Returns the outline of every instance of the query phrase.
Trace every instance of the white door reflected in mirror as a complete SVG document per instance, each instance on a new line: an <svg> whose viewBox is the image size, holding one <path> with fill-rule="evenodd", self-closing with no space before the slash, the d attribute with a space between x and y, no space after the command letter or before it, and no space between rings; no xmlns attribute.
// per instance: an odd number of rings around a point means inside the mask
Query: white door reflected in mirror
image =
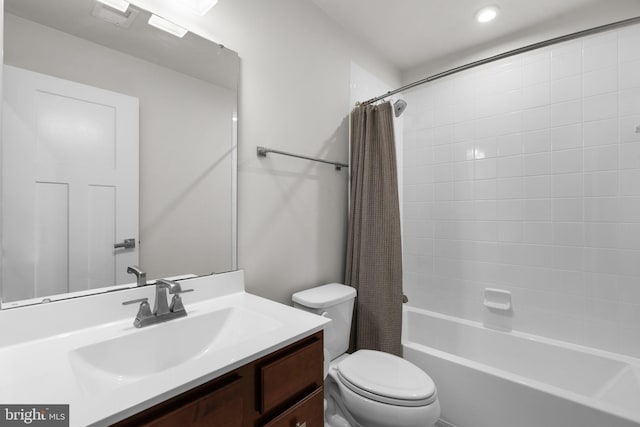
<svg viewBox="0 0 640 427"><path fill-rule="evenodd" d="M3 193L2 206L4 243L2 277L4 301L12 301L129 283L125 266L138 264L138 248L113 248L116 243L138 236L139 103L137 98L6 65L4 69L3 142Z"/></svg>

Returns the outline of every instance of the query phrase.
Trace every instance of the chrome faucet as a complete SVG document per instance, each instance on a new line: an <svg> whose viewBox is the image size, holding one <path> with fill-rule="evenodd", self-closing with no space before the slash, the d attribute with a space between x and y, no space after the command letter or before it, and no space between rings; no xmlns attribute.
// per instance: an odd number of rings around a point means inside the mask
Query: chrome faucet
<svg viewBox="0 0 640 427"><path fill-rule="evenodd" d="M134 327L139 328L186 316L187 314L179 294L193 291L193 289L182 290L181 286L178 282L162 279L155 281L156 291L156 297L153 312L148 302L148 298L144 298L123 302L123 305L135 304L139 302L140 304L138 312L134 321ZM170 305L168 302L166 290L173 295Z"/></svg>
<svg viewBox="0 0 640 427"><path fill-rule="evenodd" d="M138 266L133 265L135 266L128 266L127 269L127 273L129 274L133 274L136 276L137 280L137 286L144 286L147 284L146 281L146 272L145 272Z"/></svg>
<svg viewBox="0 0 640 427"><path fill-rule="evenodd" d="M156 281L156 296L153 313L157 316L161 316L173 311L173 308L177 301L179 302L183 312L184 310L179 294L183 292L181 286L178 282L168 280L160 279ZM173 295L171 303L171 308L168 304L167 295L165 289L168 290L168 293Z"/></svg>

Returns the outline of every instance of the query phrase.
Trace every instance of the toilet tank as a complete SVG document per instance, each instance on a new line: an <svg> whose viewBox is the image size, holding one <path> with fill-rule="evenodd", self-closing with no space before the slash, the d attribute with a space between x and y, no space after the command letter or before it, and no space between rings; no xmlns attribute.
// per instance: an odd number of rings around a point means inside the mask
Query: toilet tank
<svg viewBox="0 0 640 427"><path fill-rule="evenodd" d="M324 346L331 360L345 353L349 346L349 339L350 335L354 301L356 296L356 292L354 288L342 284L332 283L295 293L292 297L294 307L318 314L329 318L333 321L326 325L324 331Z"/></svg>

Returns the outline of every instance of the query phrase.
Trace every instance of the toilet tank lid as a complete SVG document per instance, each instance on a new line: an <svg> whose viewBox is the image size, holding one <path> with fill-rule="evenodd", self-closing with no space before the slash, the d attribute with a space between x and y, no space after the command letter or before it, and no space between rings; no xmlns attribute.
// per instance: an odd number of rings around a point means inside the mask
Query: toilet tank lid
<svg viewBox="0 0 640 427"><path fill-rule="evenodd" d="M352 287L337 283L332 283L330 284L324 285L298 292L293 294L292 299L294 302L309 308L323 308L340 303L356 297L356 290Z"/></svg>

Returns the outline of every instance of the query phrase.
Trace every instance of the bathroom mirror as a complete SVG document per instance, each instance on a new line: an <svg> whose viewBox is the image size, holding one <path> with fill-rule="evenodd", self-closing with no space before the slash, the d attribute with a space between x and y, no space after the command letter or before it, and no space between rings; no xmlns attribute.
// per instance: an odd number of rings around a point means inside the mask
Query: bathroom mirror
<svg viewBox="0 0 640 427"><path fill-rule="evenodd" d="M124 13L94 0L4 0L3 112L2 117L2 251L1 285L2 309L129 287L137 278L126 273L127 265L140 265L149 279L191 274L200 275L236 269L236 174L238 53L189 32L179 37L148 24L152 14L131 4Z"/></svg>

